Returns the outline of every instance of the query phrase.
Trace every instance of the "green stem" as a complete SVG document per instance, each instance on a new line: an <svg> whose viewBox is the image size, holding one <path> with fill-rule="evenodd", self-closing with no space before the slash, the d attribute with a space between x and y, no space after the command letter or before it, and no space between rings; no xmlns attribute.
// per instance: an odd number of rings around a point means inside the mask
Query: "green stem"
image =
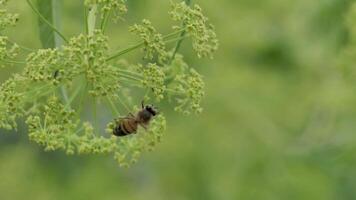
<svg viewBox="0 0 356 200"><path fill-rule="evenodd" d="M86 94L86 93L88 86L88 81L87 83L85 78L84 81L86 83L82 83L86 85L85 86L81 93L79 101L79 105L77 111L78 109L78 115L80 116L81 113L84 105L84 97Z"/></svg>
<svg viewBox="0 0 356 200"><path fill-rule="evenodd" d="M136 76L141 77L141 75L132 71L121 69L116 69L120 72L130 74Z"/></svg>
<svg viewBox="0 0 356 200"><path fill-rule="evenodd" d="M128 112L130 113L131 112L129 108L125 103L125 102L122 101L121 98L117 97L117 98L119 101L124 107L127 111Z"/></svg>
<svg viewBox="0 0 356 200"><path fill-rule="evenodd" d="M121 56L122 55L130 52L144 45L144 42L141 42L137 44L129 47L125 49L119 51L113 55L107 58L106 61L109 61ZM164 42L167 43L174 42L178 40L180 40L186 37L185 35L184 37L180 37L166 41ZM172 36L170 33L169 35L162 37L165 39L170 38L168 37L172 37ZM175 32L174 35L178 33L179 32ZM184 31L184 29L180 30L183 31Z"/></svg>
<svg viewBox="0 0 356 200"><path fill-rule="evenodd" d="M54 31L67 43L68 43L68 41L62 33L53 25L37 10L30 0L26 0L28 4L31 8L38 16L43 22L44 22Z"/></svg>
<svg viewBox="0 0 356 200"><path fill-rule="evenodd" d="M186 34L186 30L183 31L183 33L182 31L180 37L183 39L178 40L174 49L172 56L169 61L168 63L171 64L179 50L181 46L184 39L184 37ZM189 7L191 3L191 0L185 0L185 2ZM183 22L182 26L185 30L186 27L186 22Z"/></svg>
<svg viewBox="0 0 356 200"><path fill-rule="evenodd" d="M93 115L94 125L94 129L98 129L99 127L98 119L97 114L97 102L96 97L93 97L93 108L94 106L93 111Z"/></svg>
<svg viewBox="0 0 356 200"><path fill-rule="evenodd" d="M87 24L88 22L88 34L89 36L93 35L96 25L96 19L97 5L92 6L89 10L88 19Z"/></svg>
<svg viewBox="0 0 356 200"><path fill-rule="evenodd" d="M22 45L20 45L13 41L7 38L6 40L11 43L14 44L18 45L21 49L31 52L35 51L37 50L26 47Z"/></svg>
<svg viewBox="0 0 356 200"><path fill-rule="evenodd" d="M165 43L168 43L166 44L170 43L182 40L190 36L188 35L187 35L173 39L165 41Z"/></svg>
<svg viewBox="0 0 356 200"><path fill-rule="evenodd" d="M26 64L26 62L19 61L7 60L0 60L0 61L13 64Z"/></svg>
<svg viewBox="0 0 356 200"><path fill-rule="evenodd" d="M101 22L101 29L104 34L105 30L105 29L107 25L107 23L109 19L111 12L111 10L107 12L104 14L104 17L102 21Z"/></svg>
<svg viewBox="0 0 356 200"><path fill-rule="evenodd" d="M120 113L117 109L115 105L110 98L111 97L107 97L107 99L110 105L116 116L120 116Z"/></svg>
<svg viewBox="0 0 356 200"><path fill-rule="evenodd" d="M84 20L85 28L85 32L87 35L89 31L88 22L88 10L86 6L84 6Z"/></svg>
<svg viewBox="0 0 356 200"><path fill-rule="evenodd" d="M142 42L140 43L139 43L130 47L127 48L118 52L105 60L109 61L112 60L122 55L132 51L144 45L144 43Z"/></svg>
<svg viewBox="0 0 356 200"><path fill-rule="evenodd" d="M67 109L70 105L78 95L81 90L83 86L81 84L74 92L67 102L66 103L65 109L66 107Z"/></svg>
<svg viewBox="0 0 356 200"><path fill-rule="evenodd" d="M131 86L134 86L142 88L145 87L139 83L135 82L132 80L128 79L125 77L121 77L119 80L120 82Z"/></svg>
<svg viewBox="0 0 356 200"><path fill-rule="evenodd" d="M163 35L163 39L167 39L181 33L185 31L186 29L187 28L183 28L181 29L171 33L164 36Z"/></svg>
<svg viewBox="0 0 356 200"><path fill-rule="evenodd" d="M141 79L135 77L125 74L120 74L120 76L122 76L126 78L133 79L131 80L141 81Z"/></svg>

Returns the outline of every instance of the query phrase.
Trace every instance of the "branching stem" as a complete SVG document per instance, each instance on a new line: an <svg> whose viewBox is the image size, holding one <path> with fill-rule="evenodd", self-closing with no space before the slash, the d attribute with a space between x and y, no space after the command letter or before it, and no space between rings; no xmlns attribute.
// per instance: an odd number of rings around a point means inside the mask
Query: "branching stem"
<svg viewBox="0 0 356 200"><path fill-rule="evenodd" d="M105 60L109 61L115 59L120 56L137 49L144 45L144 42L141 42L137 44L129 47L125 49L119 51ZM177 34L184 31L186 29L182 29L182 30L169 34L163 37L164 40L176 35ZM183 36L185 37L180 37L166 41L164 42L167 43L174 42L178 40L181 40L187 36Z"/></svg>
<svg viewBox="0 0 356 200"><path fill-rule="evenodd" d="M186 34L186 30L182 31L180 36L181 38L182 39L178 40L174 49L172 56L169 61L169 64L172 63L172 62L174 59L179 50L184 39L184 37ZM185 2L189 7L191 3L191 0L185 0ZM186 25L184 21L182 25L183 29L187 28L186 27Z"/></svg>
<svg viewBox="0 0 356 200"><path fill-rule="evenodd" d="M54 31L67 43L68 43L68 41L64 35L53 25L37 10L31 1L32 0L26 0L28 4L31 8L42 21L44 22Z"/></svg>

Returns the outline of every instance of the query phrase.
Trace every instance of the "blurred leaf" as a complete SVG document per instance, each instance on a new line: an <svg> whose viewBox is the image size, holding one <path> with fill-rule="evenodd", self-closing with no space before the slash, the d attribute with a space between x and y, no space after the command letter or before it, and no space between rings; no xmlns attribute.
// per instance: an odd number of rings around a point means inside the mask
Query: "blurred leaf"
<svg viewBox="0 0 356 200"><path fill-rule="evenodd" d="M37 0L37 8L41 15L49 22L56 27L57 27L60 22L59 9L59 1L57 0ZM39 25L40 39L43 47L46 48L52 48L58 46L60 46L60 38L55 32L52 27L51 27L46 23L39 17L38 20Z"/></svg>

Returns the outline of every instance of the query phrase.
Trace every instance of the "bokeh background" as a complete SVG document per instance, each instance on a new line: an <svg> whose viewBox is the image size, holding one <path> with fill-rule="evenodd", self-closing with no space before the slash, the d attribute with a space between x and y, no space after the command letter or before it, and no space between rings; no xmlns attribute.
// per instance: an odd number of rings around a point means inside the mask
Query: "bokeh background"
<svg viewBox="0 0 356 200"><path fill-rule="evenodd" d="M0 130L0 200L30 199L43 200L69 199L84 200L98 199L103 200L121 199L134 200L283 200L356 200L356 84L354 71L356 54L353 48L356 23L356 10L352 0L218 0L192 0L201 6L216 28L221 44L214 60L206 59L197 59L188 42L183 43L182 53L190 64L204 75L207 88L203 115L186 117L173 112L171 106L163 102L159 106L167 116L168 130L163 142L152 152L145 154L141 160L129 169L119 168L111 157L93 156L67 156L62 152L45 152L36 144L29 142L25 126L21 126L16 134ZM125 21L112 25L108 30L113 50L137 41L127 33L127 26L144 18L150 19L163 33L168 33L171 25L168 15L169 1L163 0L148 1L140 0L129 0L129 12ZM11 0L10 9L21 14L19 25L8 31L9 38L32 48L40 47L36 18L25 1ZM81 32L83 25L83 9L80 1L63 0L63 18L62 27L66 36L73 36ZM1 83L12 73L21 70L21 65L0 72ZM128 59L140 59L139 54L129 54Z"/></svg>

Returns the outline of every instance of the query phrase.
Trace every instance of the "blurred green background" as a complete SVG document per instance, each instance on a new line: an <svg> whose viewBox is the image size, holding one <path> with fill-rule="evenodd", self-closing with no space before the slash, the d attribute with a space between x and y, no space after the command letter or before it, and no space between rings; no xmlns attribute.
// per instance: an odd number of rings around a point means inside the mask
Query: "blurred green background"
<svg viewBox="0 0 356 200"><path fill-rule="evenodd" d="M192 0L201 6L216 28L221 44L214 60L196 58L187 41L183 43L182 53L190 64L204 75L207 87L207 95L204 101L204 113L199 116L186 117L173 112L170 105L164 104L158 105L167 116L168 130L163 142L153 152L145 154L139 163L128 169L119 168L111 157L81 156L67 156L62 152L44 152L41 147L28 141L26 127L20 127L18 133L11 133L0 130L0 200L30 199L43 200L69 199L84 200L98 199L157 200L165 199L178 200L310 200L356 200L356 95L352 55L353 32L347 28L356 26L356 14L352 15L352 0L346 0L203 0ZM125 21L112 25L108 30L113 50L133 43L137 40L127 33L127 27L143 18L149 19L164 33L168 33L171 25L168 15L169 1L163 0L148 1L142 0L128 0L129 12ZM8 31L10 38L24 45L35 48L40 47L36 18L25 2L13 0L9 3L12 10L21 14L19 26ZM73 36L81 32L83 15L81 1L63 0L63 31L68 36ZM1 83L12 73L21 70L21 66L0 72ZM130 54L129 59L141 58L139 54Z"/></svg>

